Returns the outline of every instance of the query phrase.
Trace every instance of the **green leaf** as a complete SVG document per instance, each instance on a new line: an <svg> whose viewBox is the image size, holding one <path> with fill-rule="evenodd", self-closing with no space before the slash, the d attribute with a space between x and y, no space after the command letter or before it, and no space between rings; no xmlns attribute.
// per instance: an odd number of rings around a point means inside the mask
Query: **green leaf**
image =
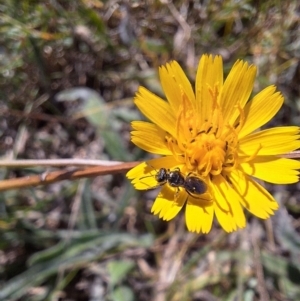
<svg viewBox="0 0 300 301"><path fill-rule="evenodd" d="M299 266L293 264L293 263L286 259L281 257L277 257L263 251L262 256L262 262L266 270L271 273L277 275L275 276L280 276L288 278L292 281L299 284L300 274L300 270Z"/></svg>
<svg viewBox="0 0 300 301"><path fill-rule="evenodd" d="M134 299L134 295L132 291L129 287L125 286L117 286L112 293L112 300L115 301L133 301Z"/></svg>
<svg viewBox="0 0 300 301"><path fill-rule="evenodd" d="M133 268L135 264L130 260L122 260L118 261L110 261L108 264L108 270L110 277L110 284L111 286L115 286L116 284L121 282L132 269Z"/></svg>
<svg viewBox="0 0 300 301"><path fill-rule="evenodd" d="M298 264L293 264L290 260L280 257L274 256L268 253L264 252L262 254L262 263L267 273L268 273L276 277L281 284L283 284L279 286L286 289L284 294L287 295L294 300L299 300L300 296L300 289L299 285L300 273L300 269Z"/></svg>
<svg viewBox="0 0 300 301"><path fill-rule="evenodd" d="M80 223L79 227L82 229L96 229L97 225L95 213L93 205L93 203L91 191L91 181L89 180L84 180L79 183L83 183L84 187L83 188L83 194L81 200L80 207L80 216L78 222L79 223Z"/></svg>
<svg viewBox="0 0 300 301"><path fill-rule="evenodd" d="M277 225L275 229L275 232L276 238L284 248L288 250L296 257L298 257L300 253L300 237L299 233L295 230L294 226L292 223L292 219L284 208L283 209L279 211L276 215L276 221Z"/></svg>

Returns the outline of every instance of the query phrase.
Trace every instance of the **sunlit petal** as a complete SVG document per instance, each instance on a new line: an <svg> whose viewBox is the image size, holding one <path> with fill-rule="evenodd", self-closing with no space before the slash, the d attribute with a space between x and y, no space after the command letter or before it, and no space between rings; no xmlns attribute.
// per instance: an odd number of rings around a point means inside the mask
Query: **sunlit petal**
<svg viewBox="0 0 300 301"><path fill-rule="evenodd" d="M164 130L175 136L175 127L176 121L175 117L172 113L171 107L169 103L163 100L143 87L140 87L138 91L134 100L135 103L142 113L154 123Z"/></svg>
<svg viewBox="0 0 300 301"><path fill-rule="evenodd" d="M213 203L211 202L209 203L205 201L194 199L190 197L189 196L188 201L186 207L185 215L186 219L186 224L189 231L199 233L208 233L211 229L214 213Z"/></svg>
<svg viewBox="0 0 300 301"><path fill-rule="evenodd" d="M248 100L253 89L253 86L256 73L256 67L253 65L249 66L247 62L246 63L240 60L235 63L227 77L224 83L220 98L220 104L222 108L224 120L233 125L240 113L237 106L243 108Z"/></svg>
<svg viewBox="0 0 300 301"><path fill-rule="evenodd" d="M156 154L167 155L171 155L172 153L168 148L165 140L166 132L160 128L156 125L148 122L138 121L133 121L132 124L133 131L131 132L132 138L131 137L132 142L142 149L148 152Z"/></svg>
<svg viewBox="0 0 300 301"><path fill-rule="evenodd" d="M165 94L173 110L175 115L178 109L181 104L182 100L182 94L185 93L188 98L191 102L195 103L195 99L194 92L190 83L188 79L180 66L176 61L173 61L159 68L160 80Z"/></svg>
<svg viewBox="0 0 300 301"><path fill-rule="evenodd" d="M276 88L275 86L269 86L256 95L252 100L247 103L244 110L245 118L245 122L239 134L239 138L241 139L265 124L278 112L281 107L283 103L284 99L281 93L277 92L275 94Z"/></svg>
<svg viewBox="0 0 300 301"><path fill-rule="evenodd" d="M252 154L257 152L257 156L266 156L283 154L294 150L300 148L299 131L299 127L291 126L287 127L281 127L273 128L254 133L247 136L240 140L239 147L239 156L251 156Z"/></svg>
<svg viewBox="0 0 300 301"><path fill-rule="evenodd" d="M214 186L214 195L215 199L214 206L216 216L219 222L223 229L227 232L231 232L236 230L239 228L244 228L246 224L246 221L244 213L240 203L240 197L235 190L222 176L217 176L218 180L214 181L215 185ZM225 211L221 204L223 203L227 203L229 209Z"/></svg>
<svg viewBox="0 0 300 301"><path fill-rule="evenodd" d="M223 64L221 56L203 55L200 60L197 72L196 79L196 110L199 115L199 122L201 123L211 114L212 108L212 101L210 93L210 89L213 89L216 85L219 91L223 84Z"/></svg>
<svg viewBox="0 0 300 301"><path fill-rule="evenodd" d="M187 197L187 195L184 190L176 192L174 189L167 187L169 186L164 186L155 201L152 207L151 212L155 215L159 215L159 219L160 218L167 221L170 220L176 216L179 212L183 206Z"/></svg>
<svg viewBox="0 0 300 301"><path fill-rule="evenodd" d="M295 183L299 181L299 176L300 162L298 161L284 158L264 157L257 157L252 161L248 162L244 162L240 164L242 171L247 174L268 182L276 184L286 184Z"/></svg>
<svg viewBox="0 0 300 301"><path fill-rule="evenodd" d="M269 192L259 184L249 177L240 172L231 173L230 179L234 185L235 189L240 196L242 205L250 212L254 215L260 218L265 219L274 214L274 211L278 209L278 204Z"/></svg>

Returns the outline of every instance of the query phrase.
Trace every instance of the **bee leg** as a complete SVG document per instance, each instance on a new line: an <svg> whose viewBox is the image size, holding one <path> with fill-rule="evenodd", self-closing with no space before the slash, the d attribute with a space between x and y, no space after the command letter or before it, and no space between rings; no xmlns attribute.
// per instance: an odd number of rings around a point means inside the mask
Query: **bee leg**
<svg viewBox="0 0 300 301"><path fill-rule="evenodd" d="M175 201L178 197L180 191L179 187L176 187L176 194L175 192L174 196Z"/></svg>

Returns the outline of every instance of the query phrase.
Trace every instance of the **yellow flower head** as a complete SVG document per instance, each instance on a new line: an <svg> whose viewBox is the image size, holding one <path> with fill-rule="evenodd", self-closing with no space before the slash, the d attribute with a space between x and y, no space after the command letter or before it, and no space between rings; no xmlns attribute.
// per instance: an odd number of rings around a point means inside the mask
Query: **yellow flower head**
<svg viewBox="0 0 300 301"><path fill-rule="evenodd" d="M278 209L278 205L274 199L255 179L260 179L271 183L282 184L298 182L299 161L279 157L300 147L299 128L295 126L280 127L257 131L260 127L266 123L278 112L284 100L280 92L276 92L276 86L269 86L248 101L253 88L256 71L256 67L240 60L235 63L225 81L223 79L223 65L221 56L203 55L200 60L196 77L195 92L183 71L177 62L173 61L159 69L161 83L167 99L165 101L141 86L135 98L135 103L142 113L152 122L133 121L132 141L141 148L151 153L163 155L164 156L140 164L126 174L136 189L145 190L161 186L161 190L152 207L152 212L165 220L173 219L185 204L186 225L189 231L207 233L211 230L214 214L225 231L230 232L245 227L246 223L243 207L259 218L266 219Z"/></svg>

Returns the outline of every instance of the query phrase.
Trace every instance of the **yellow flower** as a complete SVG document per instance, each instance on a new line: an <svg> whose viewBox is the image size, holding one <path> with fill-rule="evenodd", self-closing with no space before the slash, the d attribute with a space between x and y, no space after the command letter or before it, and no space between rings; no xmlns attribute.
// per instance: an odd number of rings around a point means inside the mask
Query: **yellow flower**
<svg viewBox="0 0 300 301"><path fill-rule="evenodd" d="M279 127L256 131L265 124L278 112L284 100L280 92L276 92L276 86L269 86L248 101L253 88L257 68L239 59L234 65L224 82L223 77L223 65L221 56L202 55L196 77L195 92L183 71L177 62L173 61L159 69L160 78L167 102L140 86L135 98L135 103L142 113L152 122L138 121L132 122L132 142L146 151L164 156L140 164L126 174L136 189L145 190L161 186L160 192L154 203L151 211L164 220L172 220L186 203L185 214L188 231L207 233L211 230L214 214L225 231L230 232L245 227L246 223L243 207L259 218L268 219L279 206L270 193L255 180L258 179L277 184L294 183L298 181L300 162L279 156L300 148L299 135L299 128L295 126Z"/></svg>

